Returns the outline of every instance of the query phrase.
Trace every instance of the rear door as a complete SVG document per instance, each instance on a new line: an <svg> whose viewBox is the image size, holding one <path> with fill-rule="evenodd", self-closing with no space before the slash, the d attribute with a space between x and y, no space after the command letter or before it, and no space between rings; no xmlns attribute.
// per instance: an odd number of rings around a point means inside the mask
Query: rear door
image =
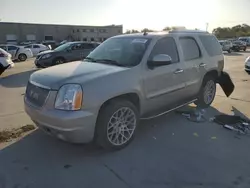
<svg viewBox="0 0 250 188"><path fill-rule="evenodd" d="M76 61L81 59L82 45L82 43L76 43L72 45L69 52L66 52L64 55L68 62L69 61Z"/></svg>
<svg viewBox="0 0 250 188"><path fill-rule="evenodd" d="M185 78L184 74L183 65L180 60L179 55L176 44L175 39L171 37L165 37L158 40L154 47L149 56L148 61L151 61L155 55L164 54L168 55L172 58L172 63L168 65L156 67L152 69L147 69L144 75L144 85L147 105L148 111L157 109L171 105L175 103L179 103L182 99L184 94L183 91L185 87Z"/></svg>
<svg viewBox="0 0 250 188"><path fill-rule="evenodd" d="M32 45L32 51L33 55L37 55L40 51L42 51L39 45Z"/></svg>
<svg viewBox="0 0 250 188"><path fill-rule="evenodd" d="M191 97L198 93L200 88L200 84L202 77L202 72L204 72L206 64L203 60L201 50L195 38L196 37L185 36L181 36L183 37L179 37L179 42L181 50L180 49L185 65L185 71L186 93L186 97Z"/></svg>

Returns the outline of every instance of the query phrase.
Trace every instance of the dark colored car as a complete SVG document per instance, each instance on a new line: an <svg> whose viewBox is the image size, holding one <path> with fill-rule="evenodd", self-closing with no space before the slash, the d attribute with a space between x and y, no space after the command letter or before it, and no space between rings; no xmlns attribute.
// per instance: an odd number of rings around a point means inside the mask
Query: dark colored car
<svg viewBox="0 0 250 188"><path fill-rule="evenodd" d="M99 43L89 42L69 42L60 46L53 50L50 50L42 52L38 54L35 60L35 65L40 68L43 68L60 64L79 60L83 59L93 50L99 45Z"/></svg>
<svg viewBox="0 0 250 188"><path fill-rule="evenodd" d="M232 50L237 52L242 51L240 50L246 51L247 47L247 46L246 42L240 41L241 40L237 40L232 42L233 44Z"/></svg>

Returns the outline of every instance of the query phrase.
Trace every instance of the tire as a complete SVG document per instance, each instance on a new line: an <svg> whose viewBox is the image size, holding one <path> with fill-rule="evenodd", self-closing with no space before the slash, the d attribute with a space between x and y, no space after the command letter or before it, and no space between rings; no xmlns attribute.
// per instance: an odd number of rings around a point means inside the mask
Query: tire
<svg viewBox="0 0 250 188"><path fill-rule="evenodd" d="M231 53L231 49L230 50L229 48L228 53Z"/></svg>
<svg viewBox="0 0 250 188"><path fill-rule="evenodd" d="M26 61L27 57L27 55L23 53L22 53L18 55L18 60L21 61Z"/></svg>
<svg viewBox="0 0 250 188"><path fill-rule="evenodd" d="M244 48L244 51L246 51L246 48Z"/></svg>
<svg viewBox="0 0 250 188"><path fill-rule="evenodd" d="M197 107L206 108L210 106L213 101L215 97L216 91L216 85L215 78L209 75L207 75L203 80L202 86L198 95L197 100L195 103L197 106ZM208 91L208 90L211 86L211 91ZM210 92L210 94L207 93Z"/></svg>
<svg viewBox="0 0 250 188"><path fill-rule="evenodd" d="M61 57L57 58L53 60L53 65L59 65L65 63L65 59Z"/></svg>
<svg viewBox="0 0 250 188"><path fill-rule="evenodd" d="M4 66L0 63L0 75L6 70Z"/></svg>
<svg viewBox="0 0 250 188"><path fill-rule="evenodd" d="M95 133L95 143L103 148L107 150L118 150L123 148L129 144L133 139L137 128L137 126L139 123L139 116L138 109L130 101L117 99L112 101L103 107L102 108L99 113L97 120L96 128ZM114 116L120 116L122 112L122 110L126 111L122 113L128 114L129 112L129 117L132 118L128 121L132 124L127 125L123 124L123 121L126 121L124 116L122 116L122 119L115 118ZM118 141L123 141L123 143L119 143ZM112 126L112 122L113 120L113 124L117 124ZM125 128L131 130L124 130ZM126 126L124 127L121 126ZM110 134L107 133L109 132Z"/></svg>

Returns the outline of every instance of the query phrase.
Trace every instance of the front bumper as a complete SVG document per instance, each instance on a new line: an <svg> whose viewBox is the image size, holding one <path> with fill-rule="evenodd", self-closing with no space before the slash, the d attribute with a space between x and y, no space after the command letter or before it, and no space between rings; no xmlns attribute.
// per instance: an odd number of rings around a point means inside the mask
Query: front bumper
<svg viewBox="0 0 250 188"><path fill-rule="evenodd" d="M36 66L36 67L40 68L44 68L52 66L52 59L50 58L46 59L36 58L34 62L34 63Z"/></svg>
<svg viewBox="0 0 250 188"><path fill-rule="evenodd" d="M62 140L74 143L87 143L92 141L94 137L95 127L97 116L93 113L86 111L75 111L73 112L69 111L65 111L53 109L38 108L32 104L25 98L24 100L25 106L25 110L35 124L44 131L50 135L54 136Z"/></svg>

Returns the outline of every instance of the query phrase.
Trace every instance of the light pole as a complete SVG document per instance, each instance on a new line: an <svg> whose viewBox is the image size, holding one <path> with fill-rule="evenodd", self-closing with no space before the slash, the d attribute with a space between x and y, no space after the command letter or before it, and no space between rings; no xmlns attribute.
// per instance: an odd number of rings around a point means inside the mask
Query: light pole
<svg viewBox="0 0 250 188"><path fill-rule="evenodd" d="M208 29L209 23L206 23L206 31L208 31Z"/></svg>

